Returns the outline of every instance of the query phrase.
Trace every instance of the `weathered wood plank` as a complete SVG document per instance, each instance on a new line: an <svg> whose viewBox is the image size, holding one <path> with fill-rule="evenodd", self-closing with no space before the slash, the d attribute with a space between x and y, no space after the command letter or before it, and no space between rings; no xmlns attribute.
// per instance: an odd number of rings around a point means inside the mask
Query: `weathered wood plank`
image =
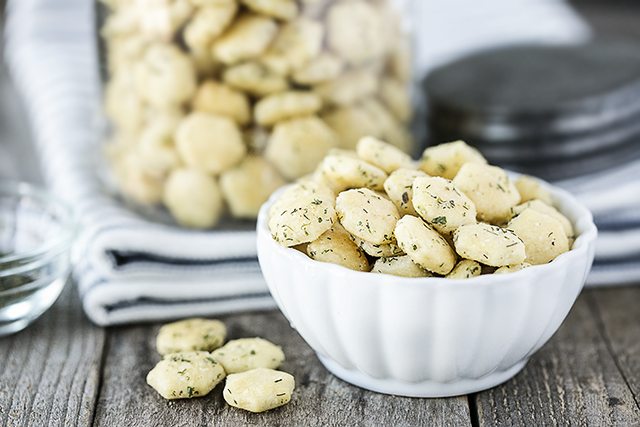
<svg viewBox="0 0 640 427"><path fill-rule="evenodd" d="M636 403L640 408L640 287L633 288L605 289L589 293L589 301L601 321L601 327L610 350L612 352L617 365L634 395Z"/></svg>
<svg viewBox="0 0 640 427"><path fill-rule="evenodd" d="M104 330L92 326L81 311L76 289L71 283L53 308L34 324L20 333L0 339L0 426L88 426L92 422L101 370L101 360L105 334Z"/></svg>
<svg viewBox="0 0 640 427"><path fill-rule="evenodd" d="M617 367L598 328L597 315L589 308L588 299L590 290L581 296L562 327L550 342L533 357L522 373L507 383L477 395L476 400L480 425L499 426L563 425L637 425L640 418L640 411L629 388Z"/></svg>
<svg viewBox="0 0 640 427"><path fill-rule="evenodd" d="M430 400L386 396L369 392L340 381L323 368L313 352L291 328L280 313L268 312L222 317L229 329L230 338L262 336L282 345L288 358L282 368L296 377L297 385L293 400L289 405L260 415L252 414L229 407L223 400L220 386L208 396L188 401L166 402L145 383L145 375L159 359L153 346L158 326L141 326L112 329L109 336L103 382L95 418L97 426L126 425L130 426L157 425L188 426L199 425L277 425L281 426L382 425L414 426L421 425L470 425L470 416L466 398Z"/></svg>

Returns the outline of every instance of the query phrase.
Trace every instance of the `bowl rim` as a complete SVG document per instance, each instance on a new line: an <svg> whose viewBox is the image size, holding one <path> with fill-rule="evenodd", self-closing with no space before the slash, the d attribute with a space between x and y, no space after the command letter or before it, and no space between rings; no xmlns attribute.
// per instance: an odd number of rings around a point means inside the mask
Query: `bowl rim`
<svg viewBox="0 0 640 427"><path fill-rule="evenodd" d="M7 197L26 197L35 201L45 211L52 211L56 216L55 221L61 226L60 230L51 238L29 251L8 254L0 257L0 265L10 263L18 262L17 266L8 268L0 271L0 277L6 277L26 272L44 265L53 257L62 252L69 250L77 234L78 228L75 212L72 207L60 198L45 190L35 185L25 182L9 180L0 180L0 198Z"/></svg>
<svg viewBox="0 0 640 427"><path fill-rule="evenodd" d="M572 248L567 252L563 253L547 264L536 265L514 272L499 275L491 274L483 275L467 279L454 279L443 277L406 277L390 275L382 273L366 272L352 270L340 265L313 260L305 254L291 247L282 246L273 239L268 228L268 210L280 194L293 184L289 184L272 194L268 201L264 203L260 210L257 221L258 256L260 261L260 247L263 242L269 245L269 250L293 263L302 263L305 267L321 274L338 274L351 278L350 282L357 283L358 279L366 278L381 286L405 287L446 286L458 288L496 286L503 284L514 285L513 281L528 274L564 268L568 264L589 257L593 258L593 252L589 253L596 241L598 232L591 213L588 209L571 194L565 190L550 184L538 178L534 178L551 192L554 201L562 201L563 205L568 205L572 211L577 213L575 220L571 221L575 231L581 230L576 237ZM519 176L519 174L508 171L511 176Z"/></svg>

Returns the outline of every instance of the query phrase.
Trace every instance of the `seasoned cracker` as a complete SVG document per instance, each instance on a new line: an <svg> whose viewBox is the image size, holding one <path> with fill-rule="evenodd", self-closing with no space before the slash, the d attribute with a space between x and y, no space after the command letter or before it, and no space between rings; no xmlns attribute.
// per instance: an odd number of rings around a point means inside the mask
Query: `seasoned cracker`
<svg viewBox="0 0 640 427"><path fill-rule="evenodd" d="M465 163L453 180L453 184L469 198L473 201L477 211L478 219L495 224L499 224L508 220L511 215L511 209L520 202L520 196L515 186L504 170L498 167L479 163Z"/></svg>
<svg viewBox="0 0 640 427"><path fill-rule="evenodd" d="M421 171L412 169L401 168L391 173L384 183L385 192L398 209L401 215L411 215L418 216L413 204L413 184L417 177L428 177L425 173Z"/></svg>
<svg viewBox="0 0 640 427"><path fill-rule="evenodd" d="M473 260L486 265L494 267L500 267L517 264L525 261L526 256L524 243L514 232L497 226L484 223L478 223L463 225L456 230L453 236L456 252L463 258Z"/></svg>
<svg viewBox="0 0 640 427"><path fill-rule="evenodd" d="M394 241L393 232L399 218L399 214L393 203L368 188L359 188L341 192L336 199L336 208L340 222L349 233L372 244L386 244Z"/></svg>
<svg viewBox="0 0 640 427"><path fill-rule="evenodd" d="M161 355L189 351L212 351L222 346L226 337L226 327L221 321L213 319L195 318L191 318L163 325L159 331L156 340L156 346L157 350Z"/></svg>
<svg viewBox="0 0 640 427"><path fill-rule="evenodd" d="M280 366L285 359L285 356L280 346L278 346L265 339L256 337L257 338L244 338L232 340L227 343L223 346L213 351L212 356L217 362L221 364L227 374L232 374L247 371L258 368L265 368L274 369Z"/></svg>
<svg viewBox="0 0 640 427"><path fill-rule="evenodd" d="M295 381L293 376L284 372L264 368L260 368L240 373L229 375L227 379L223 393L223 397L229 405L252 412L258 413L270 410L287 404L291 399L293 391L295 387Z"/></svg>
<svg viewBox="0 0 640 427"><path fill-rule="evenodd" d="M295 184L288 188L270 208L268 225L274 240L285 246L290 247L314 241L331 228L337 219L334 194L327 188L315 182L303 182Z"/></svg>
<svg viewBox="0 0 640 427"><path fill-rule="evenodd" d="M544 264L550 262L563 253L569 251L569 241L562 225L557 219L530 208L526 209L508 223L507 228L515 233L524 243L526 254L526 262L533 265Z"/></svg>
<svg viewBox="0 0 640 427"><path fill-rule="evenodd" d="M482 272L482 266L478 262L471 260L461 260L454 268L446 277L450 279L467 279L475 277L480 276Z"/></svg>
<svg viewBox="0 0 640 427"><path fill-rule="evenodd" d="M341 265L347 268L358 271L370 271L369 263L364 253L351 239L350 235L341 225L336 223L333 227L324 233L317 239L307 245L307 253L310 258L319 261Z"/></svg>
<svg viewBox="0 0 640 427"><path fill-rule="evenodd" d="M218 384L223 381L226 375L224 370L220 364L214 360L210 353L205 351L193 351L168 354L149 372L146 378L147 383L157 391L163 398L171 400L176 399L183 399L206 396Z"/></svg>
<svg viewBox="0 0 640 427"><path fill-rule="evenodd" d="M413 262L408 255L399 256L382 258L377 259L372 269L372 272L397 276L417 278L420 277L430 277L433 275Z"/></svg>
<svg viewBox="0 0 640 427"><path fill-rule="evenodd" d="M454 267L456 263L456 257L455 253L451 247L443 237L429 225L419 218L411 215L406 215L397 222L394 233L397 243L407 255L411 258L413 262L425 269L433 273L444 275L448 274Z"/></svg>
<svg viewBox="0 0 640 427"><path fill-rule="evenodd" d="M476 223L476 209L473 202L449 180L439 177L419 177L413 181L413 206L419 215L439 232L445 235L449 235L462 225Z"/></svg>

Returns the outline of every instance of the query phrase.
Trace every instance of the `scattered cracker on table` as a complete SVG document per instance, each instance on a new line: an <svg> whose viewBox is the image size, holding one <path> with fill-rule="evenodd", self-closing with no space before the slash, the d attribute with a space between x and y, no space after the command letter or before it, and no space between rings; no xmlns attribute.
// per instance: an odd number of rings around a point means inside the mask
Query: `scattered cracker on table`
<svg viewBox="0 0 640 427"><path fill-rule="evenodd" d="M221 364L227 374L237 373L258 368L267 368L274 369L280 366L285 359L285 355L280 347L262 338L243 338L230 341L223 346L215 350L212 354L213 358Z"/></svg>
<svg viewBox="0 0 640 427"><path fill-rule="evenodd" d="M226 326L221 322L214 319L190 318L168 324L162 326L157 337L157 349L164 356L146 376L146 382L166 400L187 399L205 396L226 378L223 397L229 405L253 412L262 412L287 404L291 399L295 384L294 377L288 373L274 370L284 362L285 356L280 347L262 338L243 338L230 341L221 347L226 335ZM183 350L202 349L194 351Z"/></svg>
<svg viewBox="0 0 640 427"><path fill-rule="evenodd" d="M157 351L162 355L173 353L189 351L212 351L223 345L226 337L226 328L224 324L217 320L198 318L192 318L167 324L162 326L159 331L156 340Z"/></svg>
<svg viewBox="0 0 640 427"><path fill-rule="evenodd" d="M287 404L291 399L292 394L295 387L295 381L293 376L287 373L270 369L261 368L229 375L227 379L223 393L223 397L229 405L252 412L258 413L270 410Z"/></svg>
<svg viewBox="0 0 640 427"><path fill-rule="evenodd" d="M166 355L147 375L147 383L166 399L181 399L205 396L219 384L223 381L226 375L222 365L215 360L208 351L193 351L191 352L179 352Z"/></svg>

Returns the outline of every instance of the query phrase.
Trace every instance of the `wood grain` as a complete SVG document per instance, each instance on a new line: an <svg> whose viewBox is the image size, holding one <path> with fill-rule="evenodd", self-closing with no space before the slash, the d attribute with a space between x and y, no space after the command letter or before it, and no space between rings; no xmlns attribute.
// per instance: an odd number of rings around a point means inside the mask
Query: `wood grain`
<svg viewBox="0 0 640 427"><path fill-rule="evenodd" d="M563 326L549 343L532 358L522 373L503 385L478 394L476 400L480 425L499 426L566 425L639 425L640 411L599 330L597 315L590 308L588 302L591 291L587 291L579 299ZM606 310L617 310L614 305Z"/></svg>
<svg viewBox="0 0 640 427"><path fill-rule="evenodd" d="M221 395L222 387L218 387L208 396L188 401L166 402L145 383L145 375L159 359L154 347L157 326L141 326L110 330L104 375L96 416L96 426L126 425L131 426L156 425L189 426L196 425L277 425L281 426L382 425L408 426L429 425L470 425L470 414L466 398L444 399L414 399L380 395L349 385L334 377L324 369L311 350L291 328L281 314L273 312L222 317L229 329L229 338L262 336L281 345L288 357L281 369L293 374L297 382L293 400L289 405L263 414L252 414L227 406Z"/></svg>
<svg viewBox="0 0 640 427"><path fill-rule="evenodd" d="M69 285L52 309L28 329L10 337L0 338L0 426L88 426L92 422L101 370L101 359L105 335L104 330L90 325L81 311L75 287Z"/></svg>
<svg viewBox="0 0 640 427"><path fill-rule="evenodd" d="M615 359L616 364L623 375L634 396L636 404L640 409L640 287L633 288L611 289L600 290L589 293L589 302L598 316L601 322L600 326L606 342Z"/></svg>

